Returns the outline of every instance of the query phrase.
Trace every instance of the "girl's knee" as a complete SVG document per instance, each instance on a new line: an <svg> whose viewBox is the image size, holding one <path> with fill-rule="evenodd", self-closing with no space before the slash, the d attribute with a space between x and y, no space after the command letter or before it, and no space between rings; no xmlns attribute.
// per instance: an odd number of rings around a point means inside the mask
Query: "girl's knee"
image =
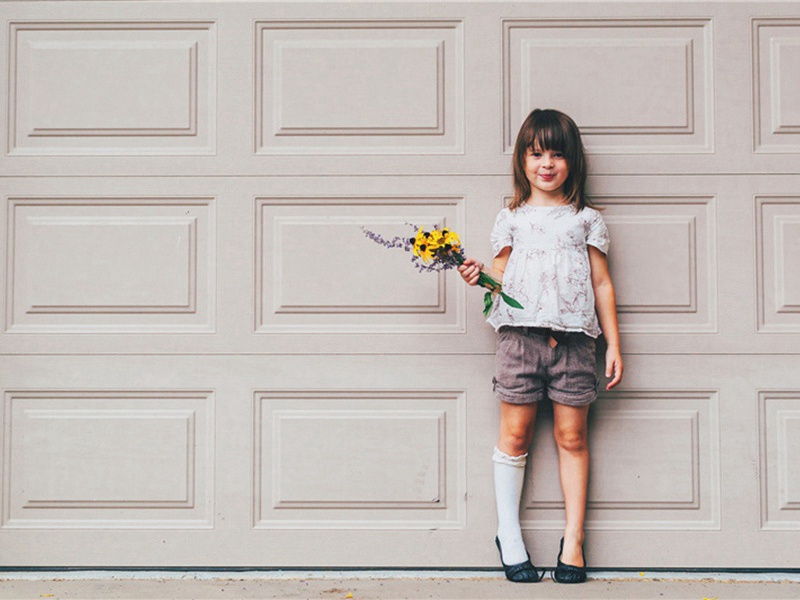
<svg viewBox="0 0 800 600"><path fill-rule="evenodd" d="M498 447L509 455L515 456L523 454L527 451L531 440L527 429L523 427L512 427L503 427L500 432Z"/></svg>
<svg viewBox="0 0 800 600"><path fill-rule="evenodd" d="M556 443L560 449L574 453L584 452L588 450L588 437L585 429L560 429L556 428L554 431L554 436Z"/></svg>
<svg viewBox="0 0 800 600"><path fill-rule="evenodd" d="M498 446L504 452L513 456L524 454L527 450L532 440L536 411L536 405L513 405L502 402Z"/></svg>

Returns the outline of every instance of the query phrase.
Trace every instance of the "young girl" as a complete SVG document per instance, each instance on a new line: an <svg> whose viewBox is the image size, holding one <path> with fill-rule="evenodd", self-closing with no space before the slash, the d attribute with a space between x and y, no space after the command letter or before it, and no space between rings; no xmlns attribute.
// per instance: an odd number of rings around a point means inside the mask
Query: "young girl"
<svg viewBox="0 0 800 600"><path fill-rule="evenodd" d="M608 391L620 382L623 371L616 312L615 296L606 258L610 238L602 217L585 196L586 160L578 128L568 116L556 110L533 110L518 133L513 158L514 200L497 215L491 237L494 258L490 275L502 283L504 292L519 302L524 309L512 308L497 297L487 320L498 332L494 391L500 403L500 432L493 456L498 525L496 541L507 579L517 582L537 582L542 576L531 563L521 533L519 510L528 448L532 440L538 402L547 397L553 402L554 435L558 450L560 480L565 503L566 524L553 577L558 583L580 583L587 577L583 547L589 461L587 442L587 418L590 404L597 398L598 379L595 370L595 340L602 332L607 343L605 376L611 379L605 387ZM485 265L469 257L458 270L467 283L474 286Z"/></svg>

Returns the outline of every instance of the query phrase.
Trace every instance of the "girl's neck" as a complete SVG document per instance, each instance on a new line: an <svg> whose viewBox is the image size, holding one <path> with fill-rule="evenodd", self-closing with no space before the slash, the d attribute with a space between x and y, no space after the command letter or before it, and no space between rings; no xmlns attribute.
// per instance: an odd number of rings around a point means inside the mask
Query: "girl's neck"
<svg viewBox="0 0 800 600"><path fill-rule="evenodd" d="M561 189L555 190L552 192L546 192L536 188L533 188L531 194L526 203L531 206L542 207L551 207L568 205L569 203L561 191Z"/></svg>

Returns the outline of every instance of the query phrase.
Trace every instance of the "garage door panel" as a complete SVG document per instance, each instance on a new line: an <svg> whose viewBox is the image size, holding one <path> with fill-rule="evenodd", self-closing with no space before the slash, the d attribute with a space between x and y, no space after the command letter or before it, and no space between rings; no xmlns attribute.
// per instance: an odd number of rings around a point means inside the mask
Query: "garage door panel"
<svg viewBox="0 0 800 600"><path fill-rule="evenodd" d="M797 267L796 257L800 254L800 196L761 196L756 198L756 219L759 319L758 323L759 331L769 333L800 333L800 271Z"/></svg>
<svg viewBox="0 0 800 600"><path fill-rule="evenodd" d="M42 155L187 154L212 154L215 149L215 94L216 52L215 23L190 21L154 24L138 22L93 23L64 21L48 22L18 22L10 24L10 34L13 39L10 76L12 95L10 99L11 145L10 154Z"/></svg>
<svg viewBox="0 0 800 600"><path fill-rule="evenodd" d="M409 20L306 21L261 21L256 23L257 89L257 152L274 154L407 153L463 153L464 58L462 21Z"/></svg>
<svg viewBox="0 0 800 600"><path fill-rule="evenodd" d="M796 153L800 151L800 87L795 75L800 67L800 19L775 19L761 18L753 20L753 33L755 116L755 152L767 152Z"/></svg>
<svg viewBox="0 0 800 600"><path fill-rule="evenodd" d="M463 316L464 288L451 273L419 273L410 265L411 254L397 249L380 248L367 238L362 228L367 228L389 241L398 236L407 240L417 232L408 223L430 230L434 225L464 231L464 199L456 197L329 198L257 198L256 203L258 226L256 235L257 261L257 333L286 332L318 333L331 331L385 333L455 333L464 331Z"/></svg>
<svg viewBox="0 0 800 600"><path fill-rule="evenodd" d="M704 390L639 390L629 389L603 394L593 409L590 424L590 442L592 454L587 520L587 530L656 529L719 529L720 517L719 415L717 391ZM563 526L563 501L558 480L552 476L557 470L557 454L552 438L552 413L546 410L537 424L536 438L532 454L537 459L529 469L529 483L523 498L527 528L560 530Z"/></svg>
<svg viewBox="0 0 800 600"><path fill-rule="evenodd" d="M4 413L4 528L213 528L213 481L210 458L214 448L213 393L175 390L153 391L113 391L11 390L5 392Z"/></svg>
<svg viewBox="0 0 800 600"><path fill-rule="evenodd" d="M388 390L310 391L256 392L256 522L256 528L387 528L394 529L463 528L466 515L463 494L465 465L463 451L465 428L465 397L463 392L392 391Z"/></svg>
<svg viewBox="0 0 800 600"><path fill-rule="evenodd" d="M617 292L621 333L654 333L713 332L717 331L716 264L716 202L714 197L649 197L637 195L626 198L593 197L595 201L606 210L604 214L612 239L609 261Z"/></svg>
<svg viewBox="0 0 800 600"><path fill-rule="evenodd" d="M712 40L710 19L619 19L515 21L504 21L506 153L511 153L517 130L532 106L559 106L581 124L583 139L589 151L603 154L616 153L713 152ZM624 65L624 69L608 69L607 65ZM539 85L546 79L548 86Z"/></svg>
<svg viewBox="0 0 800 600"><path fill-rule="evenodd" d="M792 390L763 390L759 392L759 433L761 449L762 489L762 518L761 527L766 530L788 531L800 529L800 517L797 512L800 507L800 474L798 470L796 458L800 449L800 389Z"/></svg>
<svg viewBox="0 0 800 600"><path fill-rule="evenodd" d="M50 333L213 331L215 280L214 206L212 198L182 198L102 197L84 196L80 197L16 197L8 199L7 331Z"/></svg>

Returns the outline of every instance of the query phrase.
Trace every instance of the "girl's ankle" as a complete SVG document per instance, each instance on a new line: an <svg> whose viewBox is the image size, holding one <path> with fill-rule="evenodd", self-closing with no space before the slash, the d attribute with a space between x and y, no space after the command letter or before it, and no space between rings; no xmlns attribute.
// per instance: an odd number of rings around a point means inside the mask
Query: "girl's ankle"
<svg viewBox="0 0 800 600"><path fill-rule="evenodd" d="M585 540L585 532L579 532L565 531L563 536L566 543L574 543L580 546L582 546Z"/></svg>

